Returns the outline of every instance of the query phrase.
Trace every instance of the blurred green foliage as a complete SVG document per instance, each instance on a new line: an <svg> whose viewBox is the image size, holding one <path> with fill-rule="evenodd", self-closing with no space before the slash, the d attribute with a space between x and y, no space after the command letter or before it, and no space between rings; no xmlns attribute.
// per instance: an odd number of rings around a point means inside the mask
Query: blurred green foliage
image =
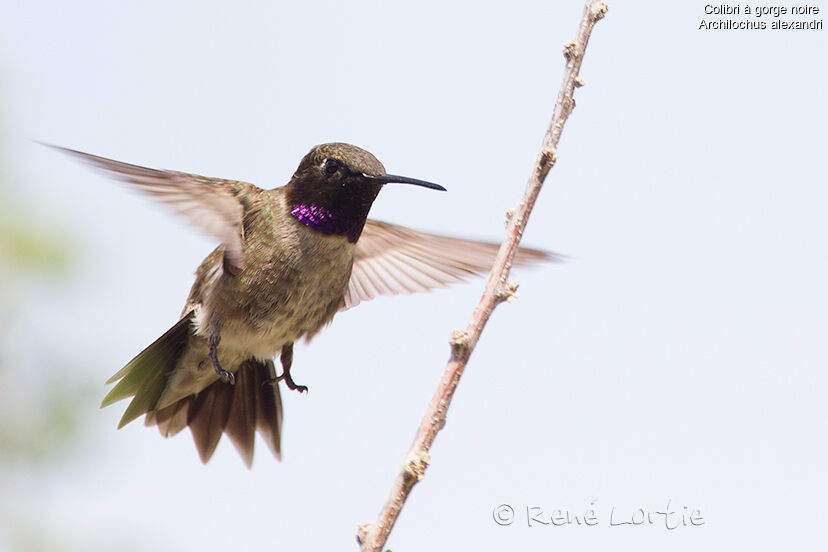
<svg viewBox="0 0 828 552"><path fill-rule="evenodd" d="M25 379L14 369L21 361L11 349L7 330L0 333L0 422L0 461L12 459L45 460L76 434L78 428L77 401L84 392L80 389L59 388L56 383L50 383L47 371L44 378ZM67 276L71 263L68 247L64 238L55 230L43 227L21 216L27 209L21 205L12 205L4 183L8 181L0 174L0 195L6 199L0 204L0 331L15 326L28 309L25 297L38 292L38 286L47 286ZM38 362L42 351L31 351L32 359L37 365L49 366L50 362Z"/></svg>
<svg viewBox="0 0 828 552"><path fill-rule="evenodd" d="M59 229L32 216L38 210L29 203L32 199L19 196L18 191L25 188L11 185L16 179L9 176L8 156L0 143L0 228L0 551L85 550L102 548L74 535L69 535L52 520L42 515L50 500L49 488L37 484L65 473L73 457L89 453L83 431L90 419L82 414L90 409L84 405L95 400L93 382L66 378L60 372L74 373L71 356L53 352L55 336L39 325L40 314L35 300L65 288L73 267L69 239Z"/></svg>
<svg viewBox="0 0 828 552"><path fill-rule="evenodd" d="M0 211L0 264L1 270L23 276L26 272L35 271L39 273L58 274L65 272L69 265L69 255L55 232L47 229L29 227L24 221L16 220L5 208L6 212Z"/></svg>

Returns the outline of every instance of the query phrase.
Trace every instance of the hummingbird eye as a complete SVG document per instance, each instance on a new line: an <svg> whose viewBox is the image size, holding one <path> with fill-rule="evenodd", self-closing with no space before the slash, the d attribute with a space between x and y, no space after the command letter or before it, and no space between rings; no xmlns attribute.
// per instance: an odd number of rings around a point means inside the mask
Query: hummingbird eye
<svg viewBox="0 0 828 552"><path fill-rule="evenodd" d="M337 172L341 166L341 162L336 159L330 158L325 161L324 170L327 176L331 176Z"/></svg>

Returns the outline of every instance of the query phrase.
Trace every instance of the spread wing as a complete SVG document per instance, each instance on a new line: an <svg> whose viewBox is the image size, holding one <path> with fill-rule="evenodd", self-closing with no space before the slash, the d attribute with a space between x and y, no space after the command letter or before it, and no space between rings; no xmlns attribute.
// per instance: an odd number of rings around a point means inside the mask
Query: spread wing
<svg viewBox="0 0 828 552"><path fill-rule="evenodd" d="M368 219L355 248L354 264L345 298L345 310L363 301L370 300L380 295L409 294L442 287L490 270L500 245L496 244L449 237L422 232L392 224ZM560 259L557 255L536 249L520 248L515 257L514 265L523 265L540 261L555 261Z"/></svg>
<svg viewBox="0 0 828 552"><path fill-rule="evenodd" d="M157 170L121 162L58 146L49 146L57 150L79 158L110 176L126 182L164 202L176 212L186 217L189 221L220 240L224 246L225 259L231 267L240 268L242 257L243 228L242 224L244 209L234 193L253 185L240 182L210 178L197 175L165 170Z"/></svg>

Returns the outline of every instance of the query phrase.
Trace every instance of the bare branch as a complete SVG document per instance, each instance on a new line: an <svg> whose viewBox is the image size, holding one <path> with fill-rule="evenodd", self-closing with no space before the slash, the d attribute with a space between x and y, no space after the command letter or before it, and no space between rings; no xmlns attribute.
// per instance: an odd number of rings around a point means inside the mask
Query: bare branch
<svg viewBox="0 0 828 552"><path fill-rule="evenodd" d="M574 89L584 85L579 72L590 34L596 22L603 18L609 7L599 0L587 0L575 41L564 45L564 56L567 62L563 81L556 102L554 112L523 196L517 208L507 213L507 231L488 279L485 290L478 303L466 328L454 331L450 340L451 356L439 386L421 422L418 432L392 488L390 496L383 508L376 523L361 525L357 536L362 552L381 552L391 530L413 486L422 479L429 460L429 451L438 433L445 425L446 413L460 378L485 325L498 303L512 299L516 294L517 284L507 280L511 265L527 221L546 176L556 161L558 143L565 123L575 106Z"/></svg>

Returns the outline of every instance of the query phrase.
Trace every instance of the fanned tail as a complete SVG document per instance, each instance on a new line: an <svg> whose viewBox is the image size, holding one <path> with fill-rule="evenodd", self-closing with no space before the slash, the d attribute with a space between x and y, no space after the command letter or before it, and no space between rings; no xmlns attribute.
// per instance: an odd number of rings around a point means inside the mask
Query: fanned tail
<svg viewBox="0 0 828 552"><path fill-rule="evenodd" d="M235 373L236 383L232 385L220 380L215 382L196 394L188 396L164 408L156 409L159 400L191 334L192 312L190 312L106 382L118 382L102 401L101 408L126 398L133 396L118 425L118 429L144 414L146 426L157 425L163 437L173 436L189 425L202 462L206 463L215 451L222 434L226 433L248 467L252 465L256 430L260 434L277 459L281 459L280 442L283 413L278 385L265 383L277 377L273 361L245 360Z"/></svg>
<svg viewBox="0 0 828 552"><path fill-rule="evenodd" d="M254 454L255 432L259 433L277 459L281 459L280 441L283 416L282 403L277 383L267 383L276 377L273 360L262 361L251 358L244 362L235 373L236 383L232 385L220 380L212 384L196 395L192 395L160 410L148 412L145 422L147 426L157 425L163 437L172 436L189 426L201 459L205 463L211 458L223 433L227 434L247 466L251 467Z"/></svg>

